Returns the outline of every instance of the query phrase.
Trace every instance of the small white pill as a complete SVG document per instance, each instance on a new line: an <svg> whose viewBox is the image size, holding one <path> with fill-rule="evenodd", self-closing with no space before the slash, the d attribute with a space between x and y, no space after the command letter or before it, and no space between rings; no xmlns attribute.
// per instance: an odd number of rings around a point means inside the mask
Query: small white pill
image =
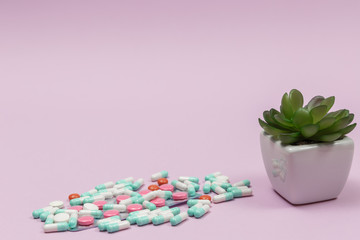
<svg viewBox="0 0 360 240"><path fill-rule="evenodd" d="M99 207L97 205L90 203L86 203L83 205L83 209L86 210L99 210Z"/></svg>
<svg viewBox="0 0 360 240"><path fill-rule="evenodd" d="M63 208L64 206L64 205L63 201L58 200L56 201L50 202L49 205L53 207Z"/></svg>
<svg viewBox="0 0 360 240"><path fill-rule="evenodd" d="M54 218L53 217L55 223L66 222L68 222L70 217L69 214L65 213L59 213L55 215Z"/></svg>

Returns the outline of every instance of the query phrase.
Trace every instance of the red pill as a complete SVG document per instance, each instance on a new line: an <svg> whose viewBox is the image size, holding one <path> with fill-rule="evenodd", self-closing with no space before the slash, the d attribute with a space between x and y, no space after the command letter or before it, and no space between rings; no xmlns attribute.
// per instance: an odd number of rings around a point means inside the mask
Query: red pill
<svg viewBox="0 0 360 240"><path fill-rule="evenodd" d="M75 199L76 198L80 198L80 195L76 193L72 193L74 194L71 194L68 196L69 200Z"/></svg>
<svg viewBox="0 0 360 240"><path fill-rule="evenodd" d="M155 185L152 185L148 186L148 189L152 191L154 191L159 190L159 186Z"/></svg>
<svg viewBox="0 0 360 240"><path fill-rule="evenodd" d="M203 195L198 198L201 200L207 200L211 201L211 196L207 195Z"/></svg>
<svg viewBox="0 0 360 240"><path fill-rule="evenodd" d="M162 184L167 184L168 182L169 181L165 178L161 178L157 180L159 186L164 185Z"/></svg>

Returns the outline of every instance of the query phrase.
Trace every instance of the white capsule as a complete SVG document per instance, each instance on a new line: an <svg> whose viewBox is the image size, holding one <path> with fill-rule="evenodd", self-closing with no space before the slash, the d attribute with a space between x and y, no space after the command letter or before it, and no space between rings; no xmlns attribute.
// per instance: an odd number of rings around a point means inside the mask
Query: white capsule
<svg viewBox="0 0 360 240"><path fill-rule="evenodd" d="M243 186L250 186L250 181L248 180L242 180L244 181L240 181L233 184L232 186L236 187Z"/></svg>
<svg viewBox="0 0 360 240"><path fill-rule="evenodd" d="M99 210L99 207L97 205L90 203L85 203L83 206L83 210Z"/></svg>
<svg viewBox="0 0 360 240"><path fill-rule="evenodd" d="M52 232L56 232L67 231L69 226L68 223L64 222L60 222L62 223L45 224L43 228L45 233Z"/></svg>
<svg viewBox="0 0 360 240"><path fill-rule="evenodd" d="M200 218L210 210L210 206L208 205L203 205L202 207L195 209L194 214L194 215L196 218Z"/></svg>
<svg viewBox="0 0 360 240"><path fill-rule="evenodd" d="M187 185L179 181L175 180L174 179L171 183L174 187L182 191L186 191L187 189Z"/></svg>
<svg viewBox="0 0 360 240"><path fill-rule="evenodd" d="M122 183L121 183L114 185L113 189L114 188L117 189L121 189L129 185Z"/></svg>
<svg viewBox="0 0 360 240"><path fill-rule="evenodd" d="M220 182L229 182L229 177L221 175L222 176L217 176L215 181Z"/></svg>
<svg viewBox="0 0 360 240"><path fill-rule="evenodd" d="M113 207L113 209L118 211L121 212L126 212L127 210L127 206L123 204L114 204Z"/></svg>
<svg viewBox="0 0 360 240"><path fill-rule="evenodd" d="M219 194L227 193L226 192L226 190L216 184L212 184L211 186L211 190L216 193Z"/></svg>
<svg viewBox="0 0 360 240"><path fill-rule="evenodd" d="M123 189L117 189L112 192L114 197L121 195L124 195L125 189L121 188ZM128 190L127 188L126 190ZM125 195L127 195L126 193Z"/></svg>
<svg viewBox="0 0 360 240"><path fill-rule="evenodd" d="M177 215L170 219L171 225L174 226L178 225L179 224L185 220L188 219L189 216L187 212L181 212L181 213Z"/></svg>
<svg viewBox="0 0 360 240"><path fill-rule="evenodd" d="M64 202L59 200L51 202L48 204L53 207L63 208L64 206Z"/></svg>
<svg viewBox="0 0 360 240"><path fill-rule="evenodd" d="M70 217L69 214L65 213L59 213L55 215L54 218L54 222L57 223L64 222L68 222Z"/></svg>
<svg viewBox="0 0 360 240"><path fill-rule="evenodd" d="M45 224L53 224L54 222L54 214L49 214L46 219Z"/></svg>
<svg viewBox="0 0 360 240"><path fill-rule="evenodd" d="M113 198L113 193L111 192L101 192L100 194L106 198L104 199L108 199Z"/></svg>
<svg viewBox="0 0 360 240"><path fill-rule="evenodd" d="M157 196L156 192L155 194L156 191L154 191L149 193L148 193L144 195L143 196L144 199L148 201L155 199Z"/></svg>
<svg viewBox="0 0 360 240"><path fill-rule="evenodd" d="M166 171L160 171L162 172L158 172L151 175L151 181L156 181L161 178L167 178L168 176L168 172Z"/></svg>
<svg viewBox="0 0 360 240"><path fill-rule="evenodd" d="M213 197L213 201L214 203L218 203L232 200L234 197L232 192L228 192L226 193L220 194Z"/></svg>
<svg viewBox="0 0 360 240"><path fill-rule="evenodd" d="M112 222L107 225L107 230L109 233L118 231L123 230L129 228L130 228L130 222L125 220L125 221L118 222L116 221L117 222Z"/></svg>

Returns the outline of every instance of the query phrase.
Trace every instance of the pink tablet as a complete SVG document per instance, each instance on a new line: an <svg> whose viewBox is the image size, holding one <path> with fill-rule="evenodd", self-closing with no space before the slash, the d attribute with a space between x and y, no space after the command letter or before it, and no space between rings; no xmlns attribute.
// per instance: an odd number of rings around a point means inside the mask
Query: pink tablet
<svg viewBox="0 0 360 240"><path fill-rule="evenodd" d="M141 190L143 191L139 191L138 193L143 196L144 195L153 191L148 190Z"/></svg>
<svg viewBox="0 0 360 240"><path fill-rule="evenodd" d="M84 217L79 217L78 220L78 224L82 226L88 226L94 223L94 217L92 216L82 216Z"/></svg>
<svg viewBox="0 0 360 240"><path fill-rule="evenodd" d="M142 205L140 204L131 204L127 206L127 209L128 213L136 211L142 210Z"/></svg>
<svg viewBox="0 0 360 240"><path fill-rule="evenodd" d="M81 210L83 210L83 206L71 206L73 207L69 207L68 209L80 211Z"/></svg>
<svg viewBox="0 0 360 240"><path fill-rule="evenodd" d="M116 200L118 204L123 200L130 198L130 196L126 195L121 195L117 196Z"/></svg>
<svg viewBox="0 0 360 240"><path fill-rule="evenodd" d="M183 200L187 199L188 195L186 192L176 192L175 194L174 192L172 196L173 200Z"/></svg>
<svg viewBox="0 0 360 240"><path fill-rule="evenodd" d="M165 191L169 191L173 192L174 190L174 186L170 184L164 184L159 187L161 189L159 190Z"/></svg>
<svg viewBox="0 0 360 240"><path fill-rule="evenodd" d="M165 199L157 197L157 198L154 199L150 201L151 203L155 204L156 207L160 207L165 206Z"/></svg>
<svg viewBox="0 0 360 240"><path fill-rule="evenodd" d="M114 216L119 215L119 211L117 210L109 210L105 211L103 215L104 215L104 218L106 218Z"/></svg>
<svg viewBox="0 0 360 240"><path fill-rule="evenodd" d="M96 201L92 203L97 206L98 206L101 211L103 209L103 205L107 204L107 201Z"/></svg>

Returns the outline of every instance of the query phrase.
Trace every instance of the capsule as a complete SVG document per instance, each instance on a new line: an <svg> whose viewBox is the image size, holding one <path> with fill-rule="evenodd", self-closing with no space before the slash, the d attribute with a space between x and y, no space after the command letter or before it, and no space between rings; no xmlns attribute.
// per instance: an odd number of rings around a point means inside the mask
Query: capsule
<svg viewBox="0 0 360 240"><path fill-rule="evenodd" d="M80 195L82 196L80 197L91 196L97 192L99 190L93 189L90 190Z"/></svg>
<svg viewBox="0 0 360 240"><path fill-rule="evenodd" d="M227 193L226 192L226 190L216 184L212 184L211 186L211 190L216 193L219 194Z"/></svg>
<svg viewBox="0 0 360 240"><path fill-rule="evenodd" d="M210 193L211 187L211 182L209 181L205 181L203 188L203 192L206 194Z"/></svg>
<svg viewBox="0 0 360 240"><path fill-rule="evenodd" d="M187 185L187 190L189 198L190 197L192 197L196 195L195 187L191 184L189 185Z"/></svg>
<svg viewBox="0 0 360 240"><path fill-rule="evenodd" d="M211 184L214 184L221 186L220 187L226 190L231 187L233 186L229 183L227 182L216 182L216 181Z"/></svg>
<svg viewBox="0 0 360 240"><path fill-rule="evenodd" d="M211 174L210 174L205 177L205 180L210 180L210 178L216 178L216 176L220 176L221 174L221 172L216 172Z"/></svg>
<svg viewBox="0 0 360 240"><path fill-rule="evenodd" d="M233 184L232 186L236 187L243 186L248 186L249 188L250 184L250 181L248 180L244 180Z"/></svg>
<svg viewBox="0 0 360 240"><path fill-rule="evenodd" d="M71 206L75 206L83 204L83 203L86 198L90 198L90 196L85 196L83 197L77 198L70 200L70 204Z"/></svg>
<svg viewBox="0 0 360 240"><path fill-rule="evenodd" d="M211 205L211 201L207 200L191 199L190 198L187 202L187 204L190 208L191 207L197 204L197 203L201 203L205 205Z"/></svg>
<svg viewBox="0 0 360 240"><path fill-rule="evenodd" d="M189 208L187 212L189 216L194 216L194 211L198 208L202 207L204 205L202 203L198 203Z"/></svg>
<svg viewBox="0 0 360 240"><path fill-rule="evenodd" d="M46 219L45 222L45 224L53 224L54 222L54 214L49 214Z"/></svg>
<svg viewBox="0 0 360 240"><path fill-rule="evenodd" d="M187 185L179 181L175 180L174 179L171 183L174 187L182 191L186 191L187 189Z"/></svg>
<svg viewBox="0 0 360 240"><path fill-rule="evenodd" d="M169 209L171 209L167 206L163 206L165 207L161 207L154 210L150 212L150 214L154 214L158 215L161 211L165 211Z"/></svg>
<svg viewBox="0 0 360 240"><path fill-rule="evenodd" d="M144 179L140 178L139 179L135 181L132 185L133 190L135 191L139 189L144 183Z"/></svg>
<svg viewBox="0 0 360 240"><path fill-rule="evenodd" d="M113 198L113 193L108 191L104 192L99 192L93 195L94 196L96 196L101 195L105 197L105 199L109 199Z"/></svg>
<svg viewBox="0 0 360 240"><path fill-rule="evenodd" d="M33 218L36 219L40 217L40 214L46 211L48 211L53 208L52 206L49 206L39 209L33 211L32 214Z"/></svg>
<svg viewBox="0 0 360 240"><path fill-rule="evenodd" d="M228 192L230 192L237 189L243 190L241 189L247 189L250 187L244 186L240 186L236 187L230 187L225 190Z"/></svg>
<svg viewBox="0 0 360 240"><path fill-rule="evenodd" d="M80 209L79 214L80 217L85 216L92 216L97 219L102 218L103 216L103 212L100 210L81 210Z"/></svg>
<svg viewBox="0 0 360 240"><path fill-rule="evenodd" d="M151 181L156 181L161 178L167 178L168 176L168 172L166 171L160 171L162 172L158 172L151 175Z"/></svg>
<svg viewBox="0 0 360 240"><path fill-rule="evenodd" d="M144 216L148 216L149 214L149 212L141 212L142 213L134 214L129 214L129 215L126 219L131 225L134 224L138 223L137 222L137 219L140 217ZM141 211L137 211L139 212Z"/></svg>
<svg viewBox="0 0 360 240"><path fill-rule="evenodd" d="M162 215L169 213L169 212L173 214L175 216L179 214L180 212L180 208L178 207L175 207L171 208L167 210L162 211L157 214Z"/></svg>
<svg viewBox="0 0 360 240"><path fill-rule="evenodd" d="M122 204L127 206L128 205L138 203L138 198L140 197L138 197L134 196L136 197L131 197L127 199L122 200L121 203Z"/></svg>
<svg viewBox="0 0 360 240"><path fill-rule="evenodd" d="M130 182L130 183L134 182L134 178L132 177L127 177L129 178L122 179L117 181L116 184L122 183L126 183Z"/></svg>
<svg viewBox="0 0 360 240"><path fill-rule="evenodd" d="M221 176L216 176L215 179L216 182L229 182L229 177L228 176L220 175Z"/></svg>
<svg viewBox="0 0 360 240"><path fill-rule="evenodd" d="M105 200L105 196L100 194L101 195L97 195L90 197L86 197L88 198L83 199L82 203L84 204L87 203L92 203L96 201L101 201ZM79 199L78 197L77 199ZM74 200L76 200L75 198Z"/></svg>
<svg viewBox="0 0 360 240"><path fill-rule="evenodd" d="M194 212L194 216L197 218L200 218L209 211L210 207L209 205L203 205L202 207L196 208Z"/></svg>
<svg viewBox="0 0 360 240"><path fill-rule="evenodd" d="M70 215L70 218L68 223L69 227L70 228L72 229L76 227L77 226L78 214L79 213L74 213Z"/></svg>
<svg viewBox="0 0 360 240"><path fill-rule="evenodd" d="M112 188L115 184L114 182L110 181L108 182L107 182L103 184L98 185L94 188L97 190L99 190L108 188Z"/></svg>
<svg viewBox="0 0 360 240"><path fill-rule="evenodd" d="M74 213L78 213L78 211L74 209L59 209L55 211L55 214L62 213L66 213L70 215Z"/></svg>
<svg viewBox="0 0 360 240"><path fill-rule="evenodd" d="M194 186L196 192L199 190L200 186L199 184L192 182L188 180L186 180L182 182L189 186L190 185Z"/></svg>
<svg viewBox="0 0 360 240"><path fill-rule="evenodd" d="M58 232L67 231L69 227L68 223L66 222L61 222L61 223L45 224L43 228L45 233L54 232Z"/></svg>
<svg viewBox="0 0 360 240"><path fill-rule="evenodd" d="M118 215L114 216L108 218L102 219L97 222L99 230L102 231L103 231L107 230L107 226L110 222L121 221L120 216Z"/></svg>
<svg viewBox="0 0 360 240"><path fill-rule="evenodd" d="M234 196L236 198L240 197L251 196L252 194L252 189L250 188L246 189L235 189L231 191L233 192L231 192Z"/></svg>
<svg viewBox="0 0 360 240"><path fill-rule="evenodd" d="M156 214L148 214L150 215L145 215L137 217L136 220L136 224L139 226L141 226L151 223L153 218L157 216Z"/></svg>
<svg viewBox="0 0 360 240"><path fill-rule="evenodd" d="M172 192L170 191L166 191L158 190L153 192L156 194L156 197L163 198L166 200L172 198Z"/></svg>
<svg viewBox="0 0 360 240"><path fill-rule="evenodd" d="M103 209L104 211L109 210L116 210L120 212L126 212L126 205L125 205L121 203L122 204L105 204L103 205Z"/></svg>
<svg viewBox="0 0 360 240"><path fill-rule="evenodd" d="M170 222L172 226L175 226L179 224L185 220L189 218L187 217L189 217L187 212L183 212L179 213L179 214L175 216L170 219Z"/></svg>
<svg viewBox="0 0 360 240"><path fill-rule="evenodd" d="M157 193L156 192L158 191L153 191L155 192L146 193L148 194L143 195L144 200L149 201L155 199L157 197Z"/></svg>
<svg viewBox="0 0 360 240"><path fill-rule="evenodd" d="M126 221L112 222L107 225L107 231L110 233L115 232L126 229L130 228L130 224L129 222L125 220Z"/></svg>
<svg viewBox="0 0 360 240"><path fill-rule="evenodd" d="M42 222L46 221L46 217L47 219L48 215L53 214L60 208L54 207L50 209L50 210L42 212L40 215L40 218Z"/></svg>
<svg viewBox="0 0 360 240"><path fill-rule="evenodd" d="M131 186L132 184L132 182L128 182L124 183L121 183L115 184L113 188L118 189L124 188L128 186Z"/></svg>
<svg viewBox="0 0 360 240"><path fill-rule="evenodd" d="M173 213L169 212L165 213L167 214L159 215L157 216L152 219L152 222L154 226L159 225L170 221L171 218L174 217Z"/></svg>
<svg viewBox="0 0 360 240"><path fill-rule="evenodd" d="M156 209L156 205L146 200L144 200L142 204L143 206L144 207L150 210L151 211L152 211Z"/></svg>
<svg viewBox="0 0 360 240"><path fill-rule="evenodd" d="M195 177L180 176L178 179L179 181L184 182L186 180L190 181L194 183L198 183L197 184L199 183L199 178Z"/></svg>
<svg viewBox="0 0 360 240"><path fill-rule="evenodd" d="M214 203L218 203L226 201L229 201L233 199L234 197L233 193L231 192L225 192L227 193L217 195L213 197L213 201Z"/></svg>

